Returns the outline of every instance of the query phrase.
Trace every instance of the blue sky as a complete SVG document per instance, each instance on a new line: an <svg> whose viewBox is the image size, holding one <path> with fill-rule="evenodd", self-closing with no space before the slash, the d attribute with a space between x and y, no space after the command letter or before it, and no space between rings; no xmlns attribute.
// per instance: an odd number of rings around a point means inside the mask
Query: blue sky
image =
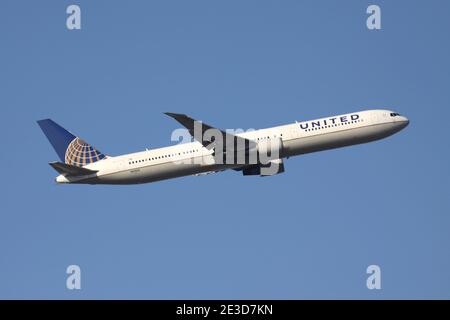
<svg viewBox="0 0 450 320"><path fill-rule="evenodd" d="M362 298L450 298L450 254L449 151L447 120L450 116L449 3L444 1L91 1L5 1L0 1L0 106L5 149L1 153L2 174L0 212L0 298L245 299ZM56 174L47 163L58 157L34 121L50 117L110 156L171 144L171 131L180 126L162 112L182 112L222 128L260 128L373 108L390 108L407 116L411 122L405 130L389 138L369 144L291 158L285 162L286 173L269 178L245 177L234 171L200 177L189 177L138 186L56 186L53 180ZM66 6L78 3L82 12L82 30L66 30ZM367 5L378 4L382 12L382 31L369 31L366 27ZM66 268L75 263L82 269L82 290L66 290ZM366 289L366 267L372 264L382 267L382 290Z"/></svg>

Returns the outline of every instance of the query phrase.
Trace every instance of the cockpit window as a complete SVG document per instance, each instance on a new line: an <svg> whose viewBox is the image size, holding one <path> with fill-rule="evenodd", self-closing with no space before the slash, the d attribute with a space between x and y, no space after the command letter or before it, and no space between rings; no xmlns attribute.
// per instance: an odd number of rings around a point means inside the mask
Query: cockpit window
<svg viewBox="0 0 450 320"><path fill-rule="evenodd" d="M400 116L400 114L398 113L390 113L390 116L393 117Z"/></svg>

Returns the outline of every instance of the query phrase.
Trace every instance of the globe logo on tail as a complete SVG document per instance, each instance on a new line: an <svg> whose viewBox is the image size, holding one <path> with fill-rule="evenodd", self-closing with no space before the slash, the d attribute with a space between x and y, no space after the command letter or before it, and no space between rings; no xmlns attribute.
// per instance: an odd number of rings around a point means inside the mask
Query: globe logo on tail
<svg viewBox="0 0 450 320"><path fill-rule="evenodd" d="M68 145L65 155L65 163L71 165L82 167L91 163L93 163L102 159L106 156L100 152L87 143L83 140L77 137Z"/></svg>

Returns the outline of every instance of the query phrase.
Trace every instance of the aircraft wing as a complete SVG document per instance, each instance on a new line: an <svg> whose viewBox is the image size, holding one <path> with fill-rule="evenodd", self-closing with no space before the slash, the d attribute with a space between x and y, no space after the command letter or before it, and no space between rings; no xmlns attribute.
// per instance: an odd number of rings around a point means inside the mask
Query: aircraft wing
<svg viewBox="0 0 450 320"><path fill-rule="evenodd" d="M65 176L78 176L94 174L95 173L99 171L89 169L67 164L60 162L50 162L49 165L53 167L57 172Z"/></svg>
<svg viewBox="0 0 450 320"><path fill-rule="evenodd" d="M254 141L234 135L213 127L200 121L198 121L184 114L171 113L167 112L165 114L173 118L186 128L194 139L202 144L206 149L210 150L214 148L220 147L222 152L226 152L227 148L231 145L233 146L233 150L237 151L241 148L245 148L248 149L253 147L257 144ZM216 139L221 137L222 141Z"/></svg>

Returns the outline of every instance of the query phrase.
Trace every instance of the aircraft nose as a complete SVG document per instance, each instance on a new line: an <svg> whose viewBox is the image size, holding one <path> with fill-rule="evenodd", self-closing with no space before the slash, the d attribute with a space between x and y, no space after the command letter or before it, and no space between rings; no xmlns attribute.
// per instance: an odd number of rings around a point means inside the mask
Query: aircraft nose
<svg viewBox="0 0 450 320"><path fill-rule="evenodd" d="M403 116L400 116L397 120L397 122L401 125L401 129L402 129L409 125L409 119Z"/></svg>

